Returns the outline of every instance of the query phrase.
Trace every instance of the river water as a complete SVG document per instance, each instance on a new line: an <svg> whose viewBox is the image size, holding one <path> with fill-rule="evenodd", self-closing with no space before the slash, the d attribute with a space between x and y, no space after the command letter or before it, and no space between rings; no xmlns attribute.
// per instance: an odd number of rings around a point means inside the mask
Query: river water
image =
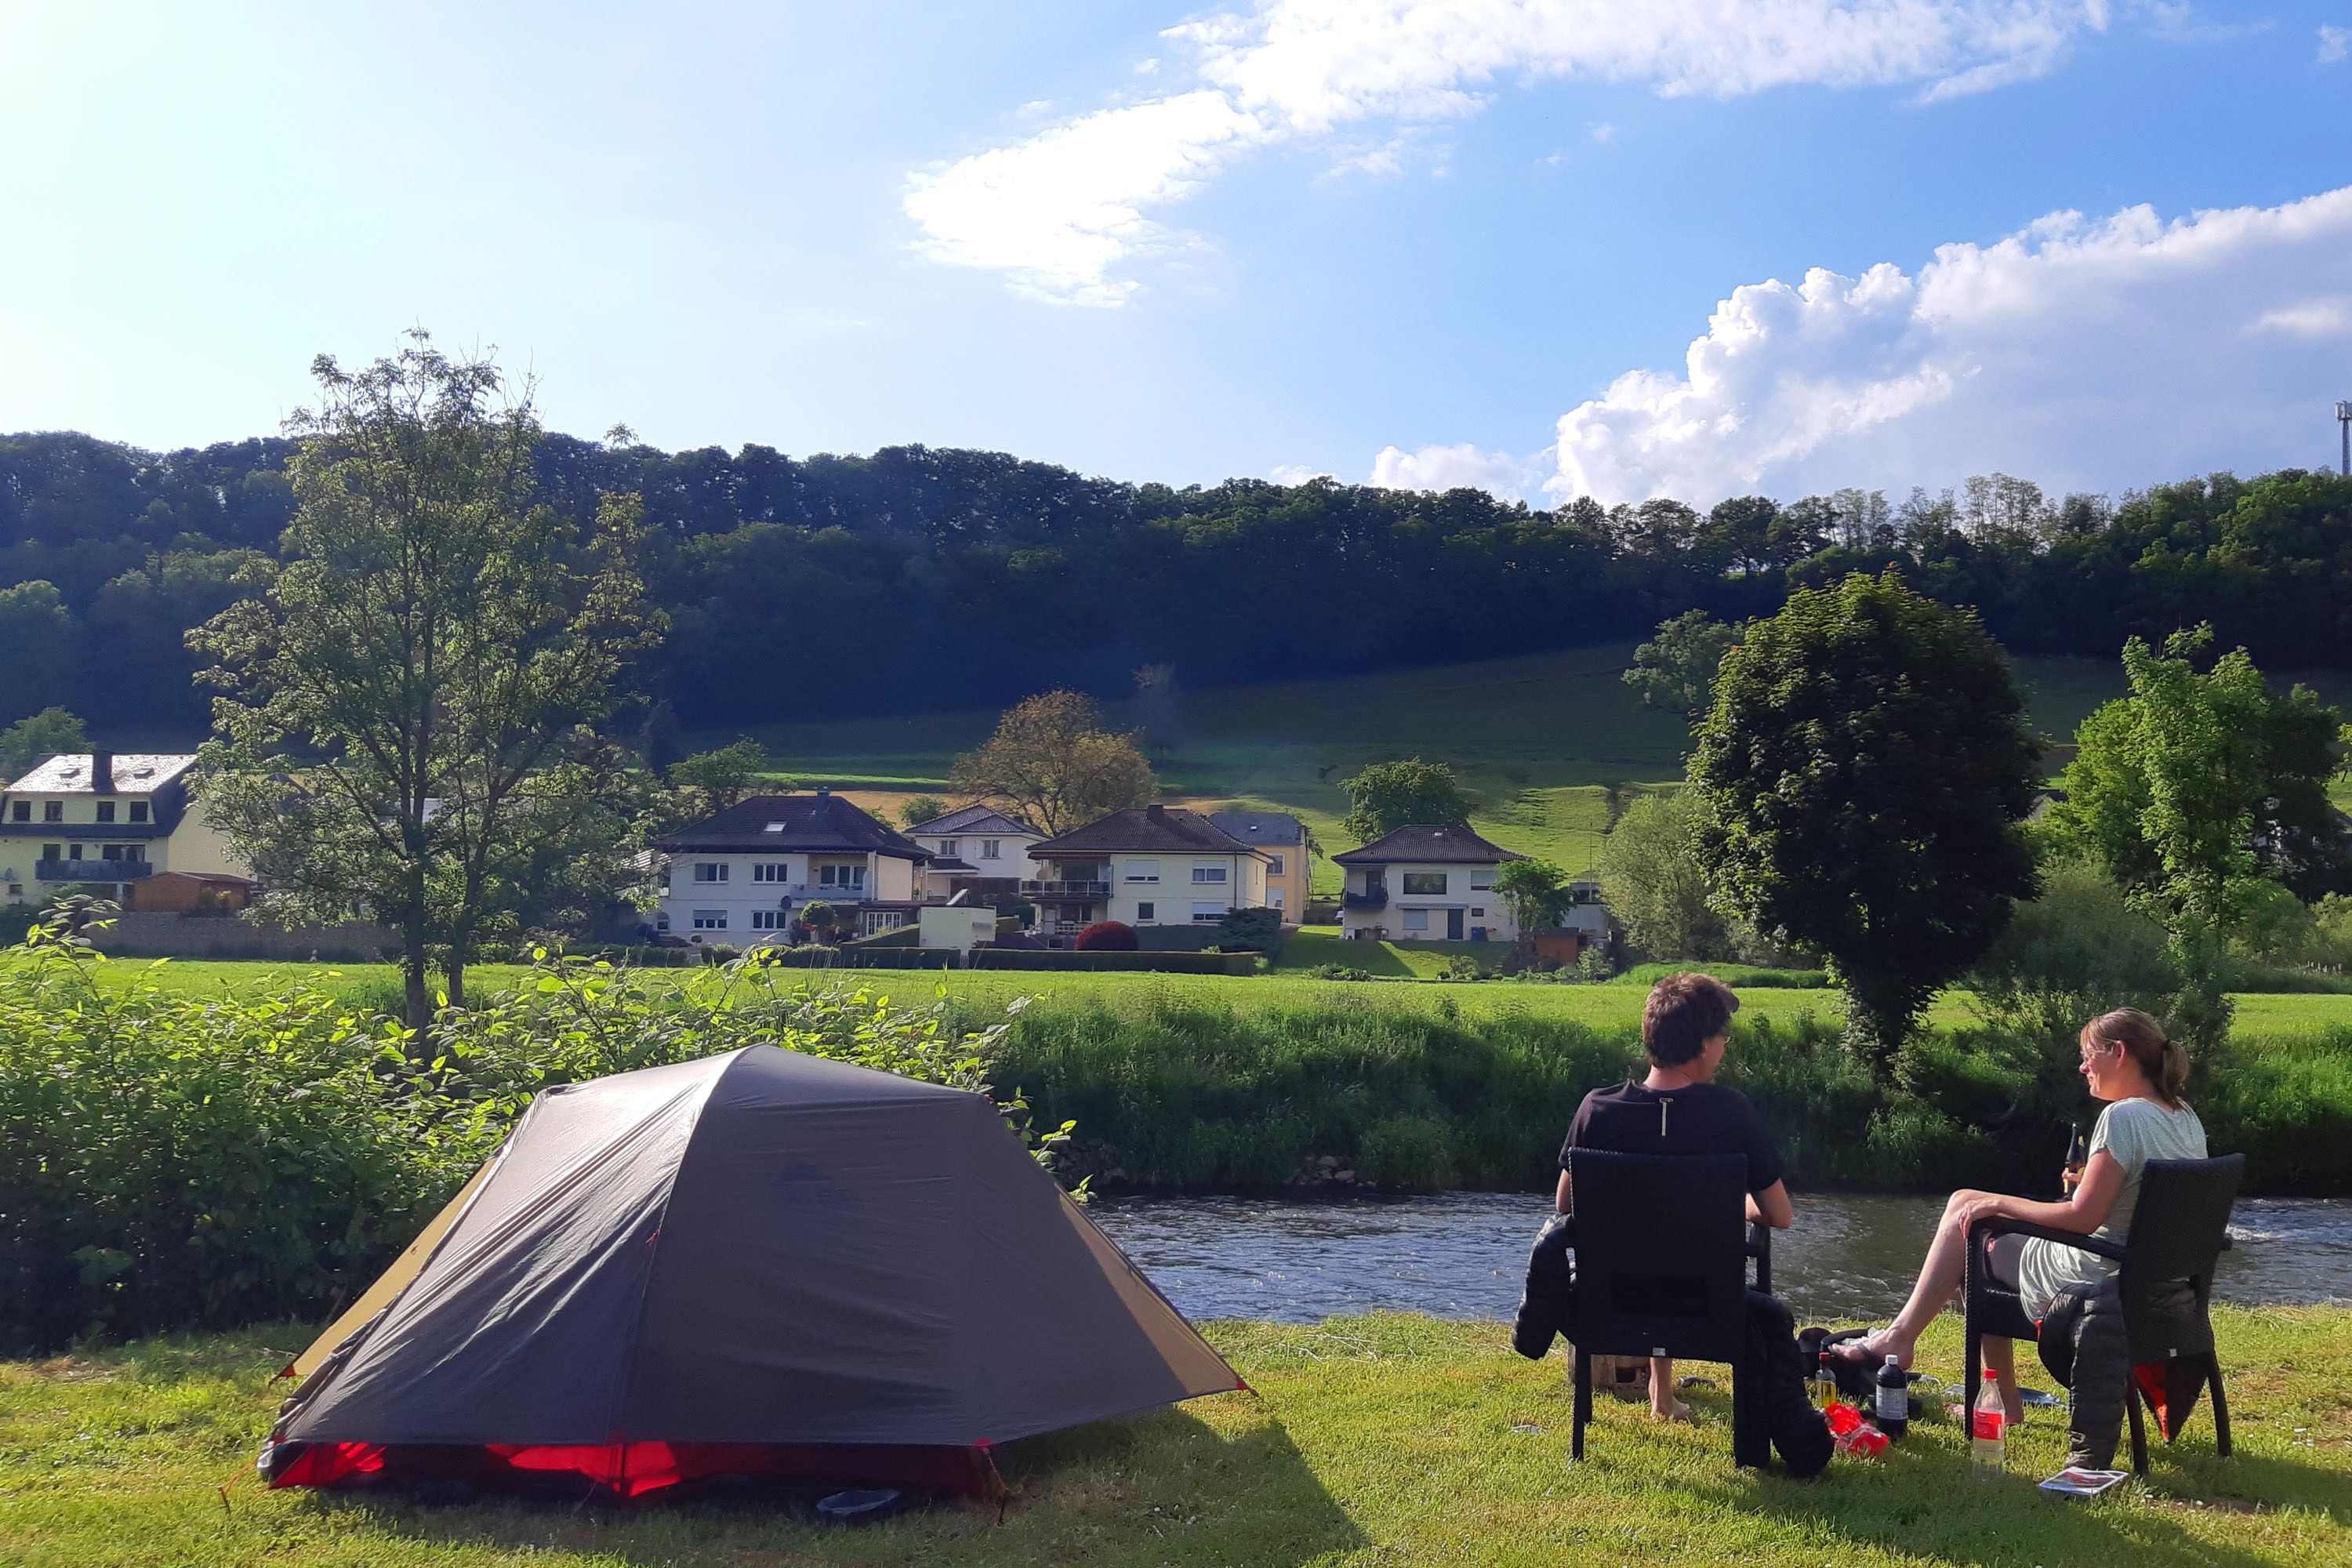
<svg viewBox="0 0 2352 1568"><path fill-rule="evenodd" d="M1181 1311L1197 1319L1251 1318L1299 1322L1382 1309L1457 1318L1508 1319L1518 1300L1528 1247L1551 1208L1547 1195L1462 1193L1406 1199L1301 1200L1224 1197L1106 1197L1089 1205L1092 1215ZM1774 1238L1774 1285L1801 1321L1886 1319L1906 1297L1943 1201L1934 1196L1805 1193L1794 1194L1799 1223ZM2247 1304L2352 1302L2352 1200L2241 1199L2214 1283L2217 1299Z"/></svg>

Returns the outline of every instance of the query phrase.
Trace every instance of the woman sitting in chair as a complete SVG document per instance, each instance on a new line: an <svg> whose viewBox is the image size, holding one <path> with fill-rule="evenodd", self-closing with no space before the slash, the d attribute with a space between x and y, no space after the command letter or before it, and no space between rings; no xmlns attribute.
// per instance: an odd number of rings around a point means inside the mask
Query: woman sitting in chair
<svg viewBox="0 0 2352 1568"><path fill-rule="evenodd" d="M2107 1103L2097 1120L2084 1170L2063 1173L2071 1195L2060 1202L2040 1202L1967 1189L1951 1194L1910 1299L1889 1327L1842 1347L1838 1353L1875 1366L1891 1353L1901 1366L1910 1366L1919 1335L1962 1286L1969 1232L1980 1218L2006 1217L2124 1243L2138 1200L2142 1169L2150 1159L2205 1159L2207 1140L2200 1121L2180 1094L2189 1066L2185 1053L2147 1013L2124 1008L2095 1019L2081 1034L2081 1071L2094 1098ZM2017 1292L2026 1315L2040 1322L2059 1293L2113 1274L2116 1264L2063 1243L2010 1234L1990 1239L1986 1267L1994 1282ZM2021 1414L2011 1339L1983 1339L1985 1364L1994 1374L2011 1418Z"/></svg>

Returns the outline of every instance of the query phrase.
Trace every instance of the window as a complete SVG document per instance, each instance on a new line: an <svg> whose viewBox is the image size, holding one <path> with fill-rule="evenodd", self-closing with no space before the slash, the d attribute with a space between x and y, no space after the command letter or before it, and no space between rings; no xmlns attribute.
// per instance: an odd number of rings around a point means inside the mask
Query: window
<svg viewBox="0 0 2352 1568"><path fill-rule="evenodd" d="M1137 919L1139 923L1151 923L1156 921L1156 907L1153 902L1138 902L1137 909Z"/></svg>
<svg viewBox="0 0 2352 1568"><path fill-rule="evenodd" d="M1192 918L1194 922L1221 921L1229 911L1229 907L1223 903L1196 901L1192 904Z"/></svg>
<svg viewBox="0 0 2352 1568"><path fill-rule="evenodd" d="M1279 910L1285 908L1286 889L1276 888L1269 889L1269 907Z"/></svg>
<svg viewBox="0 0 2352 1568"><path fill-rule="evenodd" d="M150 821L150 803L142 801L131 802L130 807L129 820L133 823L146 823Z"/></svg>
<svg viewBox="0 0 2352 1568"><path fill-rule="evenodd" d="M1124 880L1129 883L1157 884L1160 879L1160 863L1155 859L1136 859L1126 862Z"/></svg>
<svg viewBox="0 0 2352 1568"><path fill-rule="evenodd" d="M953 837L944 837L939 840L939 852L943 856L949 858L956 858L960 856L961 840Z"/></svg>
<svg viewBox="0 0 2352 1568"><path fill-rule="evenodd" d="M1493 873L1486 871L1470 872L1469 888L1471 891L1487 891L1492 889Z"/></svg>
<svg viewBox="0 0 2352 1568"><path fill-rule="evenodd" d="M59 801L48 801L43 803L43 822L47 823L63 822L63 803Z"/></svg>
<svg viewBox="0 0 2352 1568"><path fill-rule="evenodd" d="M1419 872L1407 871L1402 874L1402 889L1405 896L1444 896L1447 891L1448 878L1446 873Z"/></svg>
<svg viewBox="0 0 2352 1568"><path fill-rule="evenodd" d="M753 910L751 916L751 928L756 931L773 931L789 929L788 918L782 910Z"/></svg>
<svg viewBox="0 0 2352 1568"><path fill-rule="evenodd" d="M1192 881L1197 885L1223 885L1228 880L1228 868L1221 864L1213 865L1196 864L1192 869Z"/></svg>
<svg viewBox="0 0 2352 1568"><path fill-rule="evenodd" d="M99 801L96 805L96 821L100 823L112 823L116 820L117 803L113 801Z"/></svg>
<svg viewBox="0 0 2352 1568"><path fill-rule="evenodd" d="M820 868L820 886L847 889L862 889L865 885L866 868L864 865L828 865Z"/></svg>
<svg viewBox="0 0 2352 1568"><path fill-rule="evenodd" d="M101 857L105 861L120 861L122 858L122 846L110 844L102 847Z"/></svg>
<svg viewBox="0 0 2352 1568"><path fill-rule="evenodd" d="M1486 915L1486 910L1482 907L1474 907L1469 911L1470 917L1483 919Z"/></svg>
<svg viewBox="0 0 2352 1568"><path fill-rule="evenodd" d="M1001 839L982 839L979 857L985 860L993 860L1001 858Z"/></svg>
<svg viewBox="0 0 2352 1568"><path fill-rule="evenodd" d="M698 883L714 883L726 882L729 879L729 866L725 863L699 862L694 864L693 880Z"/></svg>
<svg viewBox="0 0 2352 1568"><path fill-rule="evenodd" d="M700 931L723 931L728 929L728 912L723 910L697 910L692 912L692 928Z"/></svg>
<svg viewBox="0 0 2352 1568"><path fill-rule="evenodd" d="M780 822L772 822L765 825L762 830L765 833L781 834L785 831L786 824Z"/></svg>
<svg viewBox="0 0 2352 1568"><path fill-rule="evenodd" d="M1286 857L1281 853L1273 853L1267 875L1277 877L1285 875L1286 870Z"/></svg>
<svg viewBox="0 0 2352 1568"><path fill-rule="evenodd" d="M670 929L670 919L667 910L656 911L656 928L658 932L667 932Z"/></svg>
<svg viewBox="0 0 2352 1568"><path fill-rule="evenodd" d="M63 858L61 844L44 844L41 858L46 860L58 860Z"/></svg>
<svg viewBox="0 0 2352 1568"><path fill-rule="evenodd" d="M773 862L770 863L755 863L751 868L751 879L754 882L782 883L789 881L787 863Z"/></svg>
<svg viewBox="0 0 2352 1568"><path fill-rule="evenodd" d="M30 802L25 801L13 802L13 819L17 822L30 822Z"/></svg>
<svg viewBox="0 0 2352 1568"><path fill-rule="evenodd" d="M1402 911L1402 928L1405 931L1426 933L1429 929L1429 911L1424 909L1409 909Z"/></svg>

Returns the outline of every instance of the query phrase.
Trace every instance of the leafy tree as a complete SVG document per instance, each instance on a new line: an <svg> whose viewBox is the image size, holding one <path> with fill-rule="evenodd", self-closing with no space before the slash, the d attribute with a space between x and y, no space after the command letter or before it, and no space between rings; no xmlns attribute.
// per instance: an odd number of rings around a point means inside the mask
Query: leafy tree
<svg viewBox="0 0 2352 1568"><path fill-rule="evenodd" d="M671 703L665 698L652 704L640 733L639 748L646 767L657 776L667 777L669 769L684 756L683 728Z"/></svg>
<svg viewBox="0 0 2352 1568"><path fill-rule="evenodd" d="M1632 665L1622 673L1623 681L1640 691L1645 706L1665 709L1694 717L1708 706L1710 689L1724 655L1739 638L1740 627L1714 622L1704 610L1692 610L1659 624L1653 638L1636 648Z"/></svg>
<svg viewBox="0 0 2352 1568"><path fill-rule="evenodd" d="M733 807L758 789L770 764L767 753L761 742L747 737L722 748L688 756L671 764L667 780L677 791L680 810L687 820L698 820Z"/></svg>
<svg viewBox="0 0 2352 1568"><path fill-rule="evenodd" d="M1602 900L1634 949L1652 960L1720 961L1734 955L1725 921L1711 903L1706 865L1697 847L1696 834L1702 813L1700 797L1691 790L1678 790L1639 796L1629 805L1601 845L1600 872Z"/></svg>
<svg viewBox="0 0 2352 1568"><path fill-rule="evenodd" d="M829 903L823 900L812 900L803 907L800 916L801 922L822 942L830 942L833 933L841 918L839 912Z"/></svg>
<svg viewBox="0 0 2352 1568"><path fill-rule="evenodd" d="M0 668L7 677L0 685L0 717L21 717L71 698L80 663L81 626L55 584L37 579L0 588Z"/></svg>
<svg viewBox="0 0 2352 1568"><path fill-rule="evenodd" d="M1522 931L1558 926L1572 900L1568 876L1559 867L1538 858L1505 862L1495 873L1493 891L1511 911L1516 924Z"/></svg>
<svg viewBox="0 0 2352 1568"><path fill-rule="evenodd" d="M948 804L939 796L919 794L901 803L898 814L901 826L908 828L943 815L949 810Z"/></svg>
<svg viewBox="0 0 2352 1568"><path fill-rule="evenodd" d="M60 707L52 706L16 722L0 734L0 788L4 788L47 756L87 752L91 748L82 720Z"/></svg>
<svg viewBox="0 0 2352 1568"><path fill-rule="evenodd" d="M2082 859L2061 859L2043 866L2039 897L2016 904L2010 925L1975 965L1969 980L1980 1011L1999 1026L2055 1045L2062 1052L2061 1068L2071 1073L2076 1037L2092 1018L2120 1005L2160 1012L2179 984L2164 928L2133 907L2132 901L2098 864Z"/></svg>
<svg viewBox="0 0 2352 1568"><path fill-rule="evenodd" d="M955 758L950 775L954 786L972 796L1012 808L1051 837L1119 810L1149 803L1158 791L1151 769L1131 735L1108 731L1099 704L1082 693L1061 689L1034 696L1003 713L992 736L979 750Z"/></svg>
<svg viewBox="0 0 2352 1568"><path fill-rule="evenodd" d="M2095 710L2077 732L2078 753L2063 773L2064 799L2053 805L2040 830L2056 851L2091 858L2167 929L2186 987L2175 1002L2176 1023L2192 1037L2212 1037L2227 1026L2221 968L2228 940L2274 882L2314 898L2341 884L2348 838L2326 795L2327 784L2342 765L2343 717L2305 687L2275 694L2242 647L2222 657L2200 675L2195 662L2213 642L2210 625L2168 637L2160 654L2135 637L2122 655L2133 694Z"/></svg>
<svg viewBox="0 0 2352 1568"><path fill-rule="evenodd" d="M1690 774L1703 811L1697 837L1718 908L1748 919L1770 939L1822 952L1846 994L1851 1037L1882 1071L1936 993L1983 954L2008 922L2012 900L2035 893L2033 858L2020 827L2039 792L2039 751L2001 653L1974 617L1912 593L1892 571L1878 579L1856 573L1831 589L1798 591L1777 616L1756 624L1725 659L1711 708L1698 727Z"/></svg>
<svg viewBox="0 0 2352 1568"><path fill-rule="evenodd" d="M332 920L365 912L401 933L405 1019L420 1035L434 1016L427 963L438 954L452 1004L463 1005L465 974L481 942L516 925L518 891L551 864L620 853L611 830L632 789L622 752L593 729L611 713L625 665L656 637L632 561L637 514L634 498L608 499L587 539L534 496L530 456L540 436L527 382L516 398L491 359L443 356L420 330L396 355L352 374L323 354L312 364L322 403L289 422L302 442L290 466L297 507L278 567L259 571L258 594L231 605L190 636L190 647L213 659L216 738L205 748L203 797L242 856L270 883L269 908L282 917Z"/></svg>
<svg viewBox="0 0 2352 1568"><path fill-rule="evenodd" d="M1340 827L1364 845L1408 825L1467 825L1470 814L1469 803L1457 785L1450 765L1415 758L1370 765L1339 785L1350 802L1350 809L1341 820Z"/></svg>

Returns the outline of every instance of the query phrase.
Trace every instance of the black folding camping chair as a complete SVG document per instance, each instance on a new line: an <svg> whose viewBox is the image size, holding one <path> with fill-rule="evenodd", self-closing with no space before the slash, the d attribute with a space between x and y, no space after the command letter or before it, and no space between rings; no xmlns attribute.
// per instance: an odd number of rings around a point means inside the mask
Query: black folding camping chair
<svg viewBox="0 0 2352 1568"><path fill-rule="evenodd" d="M1575 1225L1576 1285L1565 1332L1574 1347L1571 1457L1580 1460L1591 1407L1592 1355L1664 1356L1726 1363L1733 1369L1734 1434L1748 1430L1747 1404L1763 1394L1740 1374L1747 1341L1748 1259L1757 1259L1757 1289L1770 1289L1769 1231L1746 1224L1747 1161L1739 1154L1670 1157L1570 1149L1569 1158Z"/></svg>
<svg viewBox="0 0 2352 1568"><path fill-rule="evenodd" d="M1967 1249L1964 1310L1966 1371L1964 1408L1973 1410L1982 1380L1981 1339L1987 1334L2034 1342L2040 1326L2024 1312L2019 1295L1998 1286L1986 1273L1986 1239L2008 1233L2044 1237L2120 1263L2118 1284L2132 1369L2161 1367L2168 1386L2164 1416L2178 1401L2178 1410L2162 1429L2168 1444L2176 1437L2202 1383L2210 1382L2217 1453L2227 1458L2231 1447L2226 1396L2210 1320L2210 1283L2218 1254L2228 1247L2226 1226L2244 1168L2243 1154L2200 1161L2149 1161L2143 1169L2139 1197L2126 1244L2006 1218L1981 1220L1971 1227ZM2146 1473L2147 1460L2142 1402L2156 1410L2155 1396L2129 1373L2126 1401L2135 1471ZM2158 1291L2187 1283L2194 1309L2158 1303Z"/></svg>

